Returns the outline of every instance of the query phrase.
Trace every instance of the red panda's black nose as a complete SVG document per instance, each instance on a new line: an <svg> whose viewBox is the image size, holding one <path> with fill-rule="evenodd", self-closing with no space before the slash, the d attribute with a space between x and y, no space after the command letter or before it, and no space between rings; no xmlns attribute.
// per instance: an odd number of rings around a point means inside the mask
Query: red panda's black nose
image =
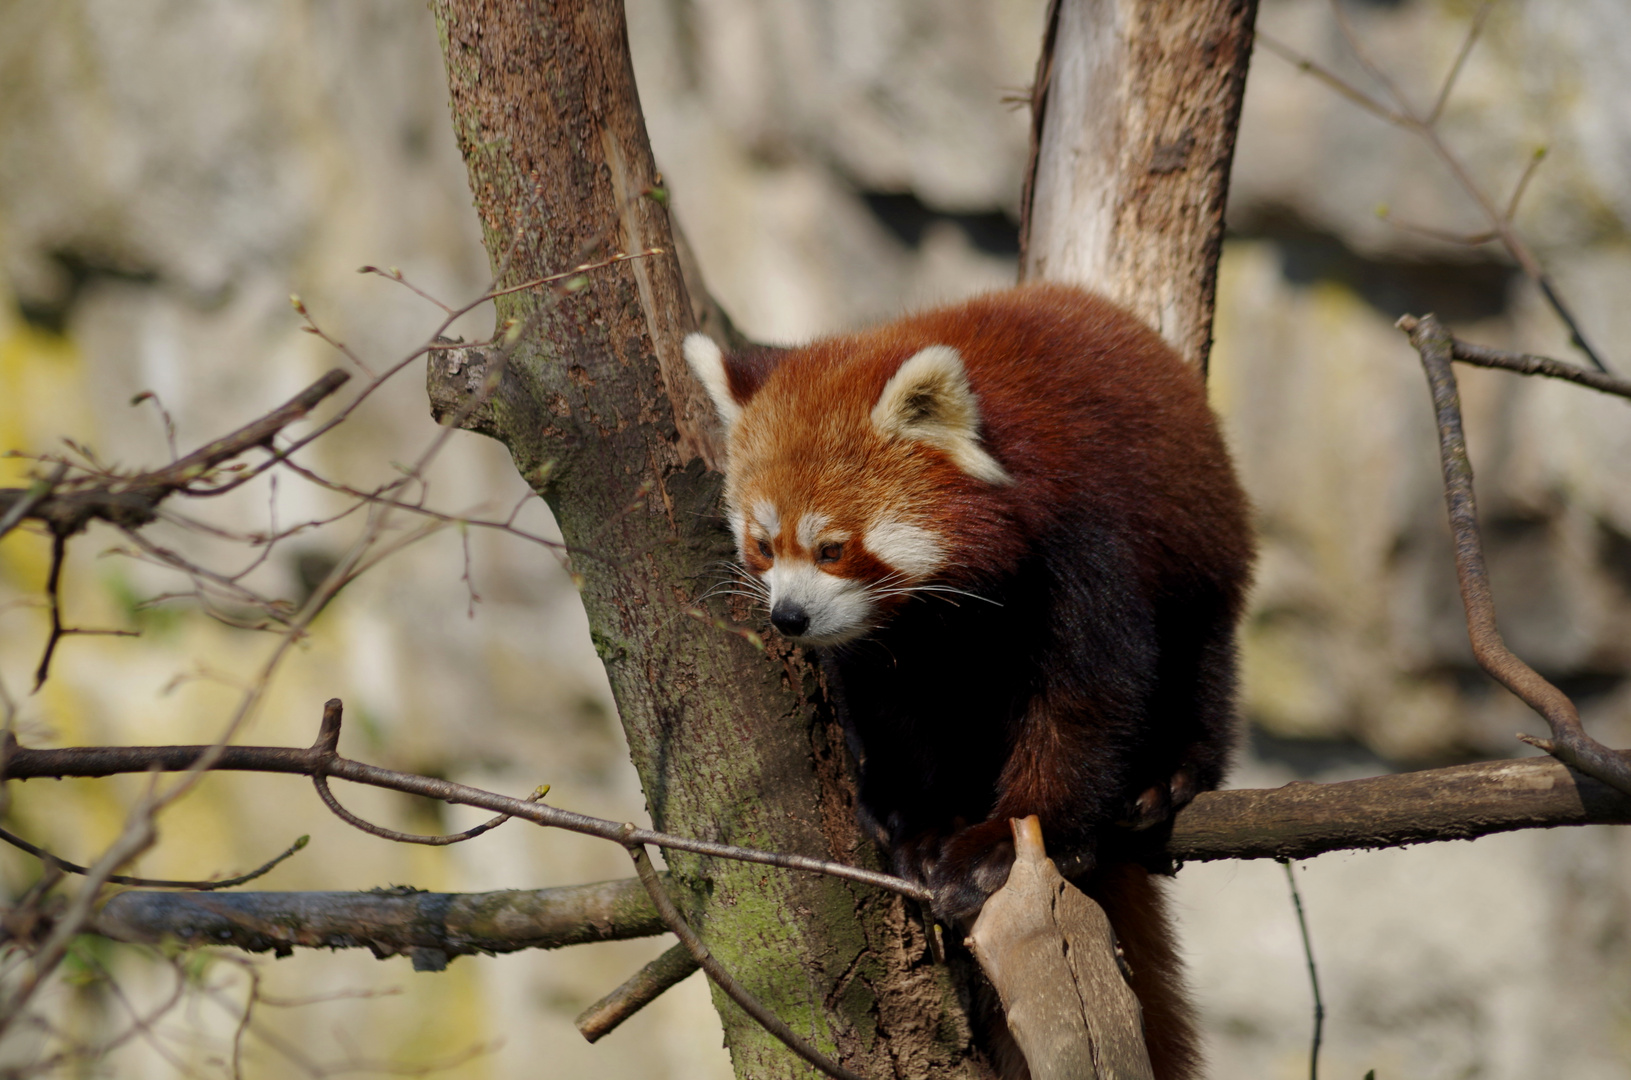
<svg viewBox="0 0 1631 1080"><path fill-rule="evenodd" d="M771 613L771 622L779 632L790 637L797 637L804 633L810 625L810 619L803 607L795 603L784 600L776 604Z"/></svg>

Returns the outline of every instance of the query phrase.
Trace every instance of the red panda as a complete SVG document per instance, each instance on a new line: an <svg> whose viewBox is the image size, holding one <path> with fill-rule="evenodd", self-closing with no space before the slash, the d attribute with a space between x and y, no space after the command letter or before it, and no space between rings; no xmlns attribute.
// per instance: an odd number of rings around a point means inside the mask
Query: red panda
<svg viewBox="0 0 1631 1080"><path fill-rule="evenodd" d="M1157 881L1172 813L1221 780L1233 744L1234 639L1254 556L1247 507L1198 376L1154 332L1106 300L1070 286L1029 285L802 346L726 355L705 335L688 336L684 353L728 429L725 503L744 569L763 594L775 629L816 653L860 764L860 807L902 873L934 889L936 918L965 925L1006 877L1013 858L1008 818L1039 814L1050 854L1074 857L1079 884L1105 908L1128 960L1157 1079L1182 1080L1196 1071L1195 1035Z"/></svg>

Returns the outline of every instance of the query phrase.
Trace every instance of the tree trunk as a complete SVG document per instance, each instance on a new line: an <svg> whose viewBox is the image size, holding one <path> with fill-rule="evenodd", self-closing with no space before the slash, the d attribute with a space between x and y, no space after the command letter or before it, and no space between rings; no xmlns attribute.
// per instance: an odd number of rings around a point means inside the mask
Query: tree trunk
<svg viewBox="0 0 1631 1080"><path fill-rule="evenodd" d="M1158 331L1188 361L1206 370L1228 179L1251 47L1256 0L1052 0L1033 98L1033 156L1027 175L1022 231L1021 278L1078 283L1117 301Z"/></svg>
<svg viewBox="0 0 1631 1080"><path fill-rule="evenodd" d="M524 325L503 387L482 427L507 443L520 469L547 499L569 544L599 655L605 665L653 820L660 829L727 842L875 865L878 854L858 831L843 737L822 708L815 673L775 641L759 651L742 636L713 626L722 604L703 619L686 616L733 552L719 512L712 411L681 360L680 340L694 318L636 96L621 5L614 0L435 0L458 142L465 157L488 252L507 285L567 269L602 253L664 248L665 254L591 272L587 287L567 295L532 289L500 299L498 315ZM921 927L898 898L823 877L675 854L669 864L691 894L680 899L709 948L750 991L815 1045L865 1075L977 1076L982 1073L948 968L927 965ZM715 991L728 1045L740 1077L808 1076L809 1069Z"/></svg>

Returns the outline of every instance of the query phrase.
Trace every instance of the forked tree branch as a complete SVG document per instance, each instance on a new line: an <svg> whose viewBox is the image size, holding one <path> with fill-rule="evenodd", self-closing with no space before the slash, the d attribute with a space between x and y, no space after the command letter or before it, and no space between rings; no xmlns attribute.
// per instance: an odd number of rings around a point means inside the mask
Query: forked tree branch
<svg viewBox="0 0 1631 1080"><path fill-rule="evenodd" d="M1631 381L1585 368L1569 362L1531 354L1505 351L1463 341L1451 335L1440 326L1449 340L1452 359L1477 366L1510 371L1527 375L1537 375L1569 381L1606 393L1631 399ZM1395 324L1408 334L1415 335L1422 321L1413 315L1404 315Z"/></svg>
<svg viewBox="0 0 1631 1080"><path fill-rule="evenodd" d="M68 478L60 467L43 491L40 486L0 489L0 524L7 528L24 519L43 522L55 537L68 537L82 530L94 519L133 529L155 520L160 502L178 492L191 492L192 485L224 463L256 447L269 447L273 438L287 426L305 417L316 405L337 391L351 376L335 368L276 409L160 469L123 476L95 474Z"/></svg>
<svg viewBox="0 0 1631 1080"><path fill-rule="evenodd" d="M1473 472L1464 437L1457 385L1452 367L1453 345L1449 334L1432 314L1411 321L1399 320L1419 354L1432 394L1438 427L1445 494L1455 545L1455 559L1473 653L1480 667L1546 719L1552 734L1550 741L1520 734L1519 738L1626 794L1631 794L1631 760L1603 746L1585 732L1575 705L1566 695L1507 648L1497 626L1492 595L1484 560L1473 485Z"/></svg>

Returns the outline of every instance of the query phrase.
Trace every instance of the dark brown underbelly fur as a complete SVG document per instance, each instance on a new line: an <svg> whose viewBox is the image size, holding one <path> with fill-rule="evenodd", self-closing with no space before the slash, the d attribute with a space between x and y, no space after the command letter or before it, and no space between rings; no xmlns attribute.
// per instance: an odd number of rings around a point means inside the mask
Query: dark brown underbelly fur
<svg viewBox="0 0 1631 1080"><path fill-rule="evenodd" d="M1162 852L1172 810L1222 779L1233 742L1234 613L1239 582L1207 580L1203 574L1161 582L1159 596L1140 588L1136 548L1102 520L1091 526L1078 521L1016 570L975 589L1002 606L954 596L955 606L934 595L913 599L875 637L825 652L821 660L861 769L861 809L902 873L936 888L935 916L953 927L969 923L1012 863L1005 819L1037 812L1052 856L1084 856L1088 868L1077 882L1105 908L1128 960L1158 1080L1183 1080L1196 1074L1195 1036L1156 872L1170 868ZM1139 801L1147 791L1170 789L1173 798Z"/></svg>

